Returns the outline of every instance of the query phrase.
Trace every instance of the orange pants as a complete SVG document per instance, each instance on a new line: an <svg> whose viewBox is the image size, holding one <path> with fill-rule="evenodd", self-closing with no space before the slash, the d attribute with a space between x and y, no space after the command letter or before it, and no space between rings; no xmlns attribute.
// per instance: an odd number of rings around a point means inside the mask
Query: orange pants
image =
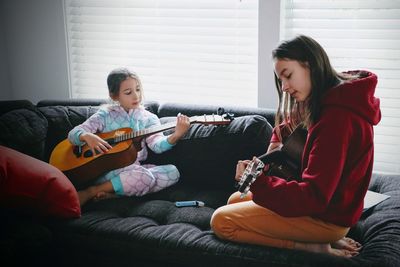
<svg viewBox="0 0 400 267"><path fill-rule="evenodd" d="M256 204L252 201L251 192L244 198L240 200L240 192L234 192L228 200L228 204L217 209L212 216L210 224L215 234L220 238L237 242L285 248L294 248L295 242L312 243L332 243L346 236L350 228L334 225L308 216L298 217L283 217L274 212Z"/></svg>

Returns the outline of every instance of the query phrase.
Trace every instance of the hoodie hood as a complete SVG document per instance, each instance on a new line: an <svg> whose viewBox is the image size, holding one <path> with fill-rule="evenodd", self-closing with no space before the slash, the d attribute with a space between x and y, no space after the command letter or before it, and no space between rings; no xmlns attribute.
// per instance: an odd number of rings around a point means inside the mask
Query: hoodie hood
<svg viewBox="0 0 400 267"><path fill-rule="evenodd" d="M374 96L375 90L377 83L377 76L371 72L365 71L350 71L345 73L356 75L358 74L360 77L354 80L346 81L339 85L328 90L322 101L322 108L333 105L343 107L352 111L362 117L372 125L377 125L381 118L380 104L380 100Z"/></svg>

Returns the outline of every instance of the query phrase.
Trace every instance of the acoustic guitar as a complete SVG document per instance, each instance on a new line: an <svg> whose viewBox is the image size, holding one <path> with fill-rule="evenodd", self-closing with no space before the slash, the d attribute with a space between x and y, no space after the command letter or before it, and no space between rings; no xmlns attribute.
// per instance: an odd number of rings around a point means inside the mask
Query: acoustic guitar
<svg viewBox="0 0 400 267"><path fill-rule="evenodd" d="M288 180L292 180L301 181L301 166L302 156L307 136L307 130L300 126L299 126L287 137L282 146L275 149L252 160L247 166L238 183L238 191L242 193L240 198L243 198L248 192L251 186L264 169L265 165L270 164L266 175L272 175L287 179Z"/></svg>
<svg viewBox="0 0 400 267"><path fill-rule="evenodd" d="M81 146L77 146L70 143L68 139L61 141L53 150L50 157L49 163L63 172L77 188L82 188L94 179L105 173L114 169L121 168L133 163L137 157L137 152L141 150L141 141L144 137L176 127L176 121L137 131L134 131L130 128L121 128L113 131L102 133L98 133L97 135L108 142L112 147L107 153L97 153L94 155L91 149L85 144ZM190 123L198 123L210 125L225 125L230 123L233 118L231 114L217 115L206 115L190 117Z"/></svg>

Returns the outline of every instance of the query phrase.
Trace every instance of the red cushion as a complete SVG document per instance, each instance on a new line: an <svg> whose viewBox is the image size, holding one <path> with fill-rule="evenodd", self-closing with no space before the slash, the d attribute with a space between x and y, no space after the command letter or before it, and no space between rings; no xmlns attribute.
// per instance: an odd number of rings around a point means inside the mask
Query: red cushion
<svg viewBox="0 0 400 267"><path fill-rule="evenodd" d="M0 206L8 208L17 209L32 214L58 217L63 218L72 218L81 216L81 211L77 191L67 177L61 171L49 164L17 151L0 145Z"/></svg>

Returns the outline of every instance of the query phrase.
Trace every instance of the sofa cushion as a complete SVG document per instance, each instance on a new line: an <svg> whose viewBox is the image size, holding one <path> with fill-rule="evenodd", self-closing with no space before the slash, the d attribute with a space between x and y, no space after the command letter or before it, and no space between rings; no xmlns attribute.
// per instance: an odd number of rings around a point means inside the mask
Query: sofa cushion
<svg viewBox="0 0 400 267"><path fill-rule="evenodd" d="M358 256L350 258L335 257L327 254L238 243L218 239L210 228L209 221L215 209L226 201L229 193L223 190L201 189L191 186L179 184L159 192L141 197L123 197L88 203L81 217L77 220L58 222L49 226L56 232L59 244L67 251L77 253L81 256L78 263L75 259L79 256L66 258L74 265L81 262L88 253L101 257L101 261L110 260L114 265L123 266L132 255L136 261L143 262L137 266L235 266L280 266L335 267L339 266L348 267L364 266L377 267L392 267L400 265L399 250L400 239L399 224L399 198L398 189L400 181L397 177L379 177L372 178L370 190L391 194L391 198L379 204L364 214L360 221L348 235L362 243L363 248ZM174 200L201 200L206 203L205 207L194 207L178 208L174 206Z"/></svg>
<svg viewBox="0 0 400 267"><path fill-rule="evenodd" d="M60 171L54 167L44 162L4 146L0 146L0 206L7 209L16 209L24 213L65 218L79 217L81 213L78 196L76 191L69 179Z"/></svg>
<svg viewBox="0 0 400 267"><path fill-rule="evenodd" d="M350 234L364 246L361 252L361 257L356 257L354 260L359 262L360 266L400 266L400 190L400 182L399 175L393 174L373 173L369 188L369 190L391 196L389 198L363 213L359 221L351 230ZM371 264L369 261L374 262L375 265Z"/></svg>
<svg viewBox="0 0 400 267"><path fill-rule="evenodd" d="M267 149L272 131L272 128L264 117L257 115L249 115L233 119L229 125L219 126L214 125L192 124L186 135L170 150L161 154L155 154L150 152L147 162L153 163L158 165L167 164L172 164L176 165L181 174L180 183L188 183L202 187L208 187L233 188L234 184L234 178L236 165L238 160L249 159L260 154L264 154Z"/></svg>
<svg viewBox="0 0 400 267"><path fill-rule="evenodd" d="M6 106L8 111L0 115L0 144L14 149L39 159L43 159L44 153L45 139L47 135L47 130L48 124L46 119L35 107L24 102L16 101L14 105L10 102Z"/></svg>
<svg viewBox="0 0 400 267"><path fill-rule="evenodd" d="M0 103L0 115L2 115L12 110L19 109L23 109L28 108L26 109L31 109L35 108L34 104L28 100L1 100Z"/></svg>

